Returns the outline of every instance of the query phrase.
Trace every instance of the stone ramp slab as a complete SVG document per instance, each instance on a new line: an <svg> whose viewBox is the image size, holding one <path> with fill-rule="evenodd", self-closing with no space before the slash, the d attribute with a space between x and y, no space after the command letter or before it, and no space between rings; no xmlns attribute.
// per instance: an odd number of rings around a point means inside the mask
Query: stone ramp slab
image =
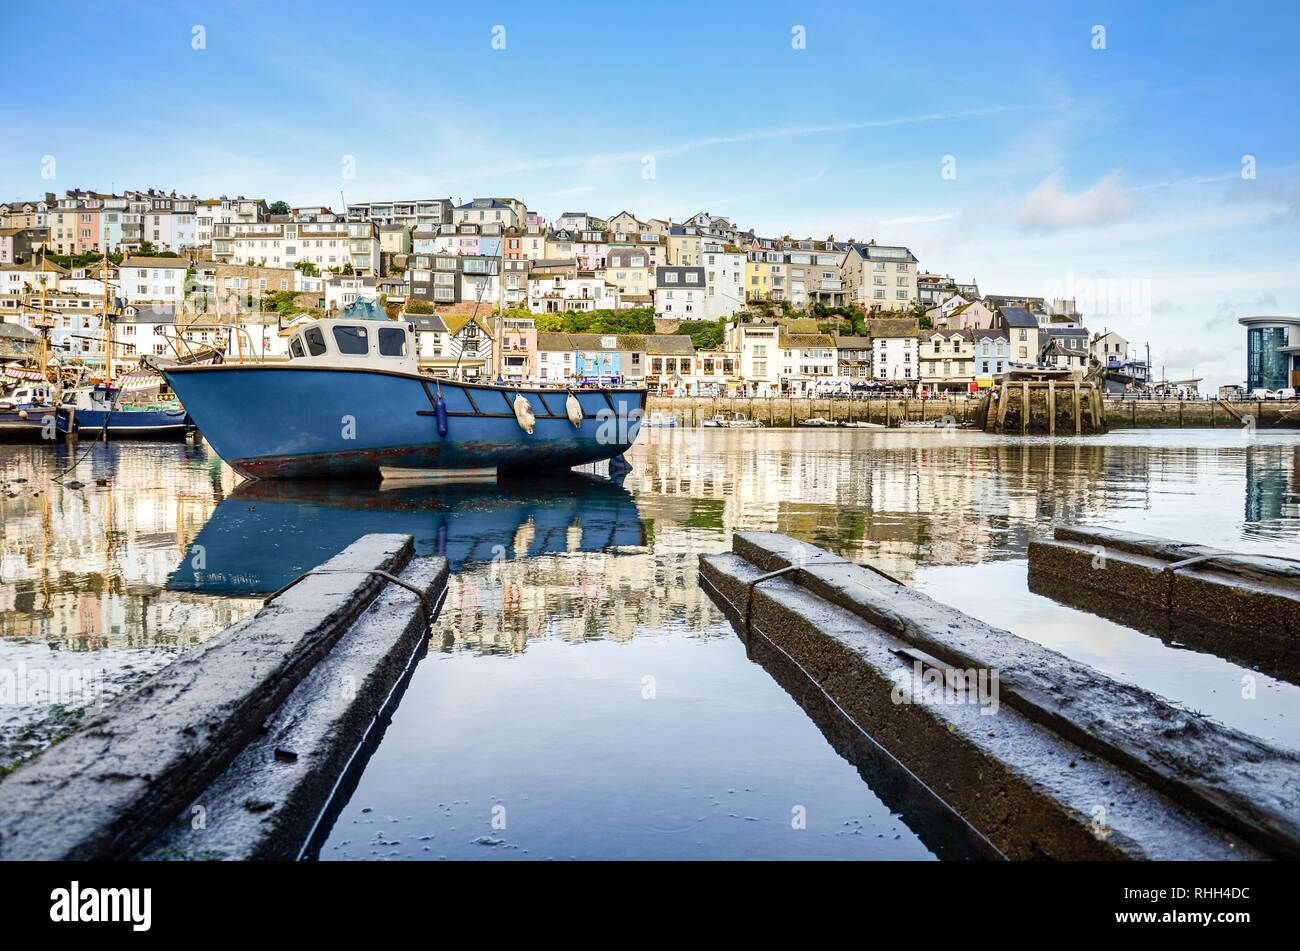
<svg viewBox="0 0 1300 951"><path fill-rule="evenodd" d="M311 574L257 612L177 659L85 722L77 731L0 780L0 860L108 860L129 858L150 841L223 770L261 729L264 722L389 583L369 571L402 572L414 554L410 535L365 535L319 567L329 573Z"/></svg>

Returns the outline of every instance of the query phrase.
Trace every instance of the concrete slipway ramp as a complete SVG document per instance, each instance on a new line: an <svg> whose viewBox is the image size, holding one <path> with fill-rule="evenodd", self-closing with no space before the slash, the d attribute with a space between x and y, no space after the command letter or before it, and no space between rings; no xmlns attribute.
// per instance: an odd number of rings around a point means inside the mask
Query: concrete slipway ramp
<svg viewBox="0 0 1300 951"><path fill-rule="evenodd" d="M1057 525L1052 539L1034 540L1028 548L1030 590L1080 609L1090 611L1195 649L1210 652L1294 683L1300 683L1300 564L1290 559L1238 553L1108 528Z"/></svg>
<svg viewBox="0 0 1300 951"><path fill-rule="evenodd" d="M137 858L296 858L321 819L342 776L375 731L423 646L445 589L448 567L444 557L414 558L410 535L367 534L269 600L265 608L190 651L89 719L75 732L0 780L0 860L111 860Z"/></svg>
<svg viewBox="0 0 1300 951"><path fill-rule="evenodd" d="M736 533L732 552L700 557L700 572L706 588L728 614L752 652L759 641L785 655L841 711L1006 857L1014 859L1246 859L1300 857L1300 757L1192 713L1138 687L1121 683L1035 643L981 622L873 571L788 537L767 533Z"/></svg>

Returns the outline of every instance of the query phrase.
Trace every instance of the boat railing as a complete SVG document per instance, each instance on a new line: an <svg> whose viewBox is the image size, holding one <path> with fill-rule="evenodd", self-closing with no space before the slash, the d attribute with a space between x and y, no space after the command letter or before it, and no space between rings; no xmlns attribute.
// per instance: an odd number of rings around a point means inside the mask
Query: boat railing
<svg viewBox="0 0 1300 951"><path fill-rule="evenodd" d="M254 338L247 328L236 324L188 324L181 328L160 327L160 335L166 343L170 345L178 360L198 361L202 353L196 353L191 340L187 339L186 334L197 332L227 333L233 331L241 343L246 342L247 353L252 357L251 361L246 361L241 355L238 362L253 362L258 364L266 362L264 352L254 344ZM229 344L223 340L224 347L215 342L210 344L199 341L199 347L218 351L223 354L223 360L229 357Z"/></svg>

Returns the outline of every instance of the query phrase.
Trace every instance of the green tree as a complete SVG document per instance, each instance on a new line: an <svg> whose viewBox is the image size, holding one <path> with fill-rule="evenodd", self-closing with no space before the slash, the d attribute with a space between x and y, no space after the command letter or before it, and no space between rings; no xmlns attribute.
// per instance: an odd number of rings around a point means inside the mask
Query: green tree
<svg viewBox="0 0 1300 951"><path fill-rule="evenodd" d="M275 215L285 215L290 213L291 209L287 202L282 200L278 200L269 205L268 212Z"/></svg>
<svg viewBox="0 0 1300 951"><path fill-rule="evenodd" d="M299 270L305 276L312 277L321 275L316 265L307 261L300 261L294 264L294 268Z"/></svg>
<svg viewBox="0 0 1300 951"><path fill-rule="evenodd" d="M721 347L725 337L724 317L716 321L684 321L680 323L677 330L678 334L689 334L695 349L715 350Z"/></svg>

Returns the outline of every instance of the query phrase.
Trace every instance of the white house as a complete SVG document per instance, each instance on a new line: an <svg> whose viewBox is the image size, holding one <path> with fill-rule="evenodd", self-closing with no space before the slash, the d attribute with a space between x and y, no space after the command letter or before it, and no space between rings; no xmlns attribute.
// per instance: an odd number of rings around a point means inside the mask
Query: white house
<svg viewBox="0 0 1300 951"><path fill-rule="evenodd" d="M339 275L329 278L325 285L326 310L335 309L341 311L358 300L377 301L378 295L376 278L353 275Z"/></svg>
<svg viewBox="0 0 1300 951"><path fill-rule="evenodd" d="M759 321L749 323L731 322L726 325L726 351L739 354L738 379L741 389L746 395L761 396L777 395L779 384L780 337L784 329L778 324Z"/></svg>
<svg viewBox="0 0 1300 951"><path fill-rule="evenodd" d="M918 356L918 344L919 322L913 319L873 319L868 321L868 335L872 341L872 363L873 375L876 380L897 385L916 385L920 379Z"/></svg>
<svg viewBox="0 0 1300 951"><path fill-rule="evenodd" d="M190 263L187 259L176 257L131 257L124 260L118 269L122 295L128 303L146 303L177 304L184 300L185 280Z"/></svg>
<svg viewBox="0 0 1300 951"><path fill-rule="evenodd" d="M730 251L707 244L700 258L705 274L705 297L700 315L696 319L711 320L730 315L745 308L745 288L746 254L739 250Z"/></svg>

